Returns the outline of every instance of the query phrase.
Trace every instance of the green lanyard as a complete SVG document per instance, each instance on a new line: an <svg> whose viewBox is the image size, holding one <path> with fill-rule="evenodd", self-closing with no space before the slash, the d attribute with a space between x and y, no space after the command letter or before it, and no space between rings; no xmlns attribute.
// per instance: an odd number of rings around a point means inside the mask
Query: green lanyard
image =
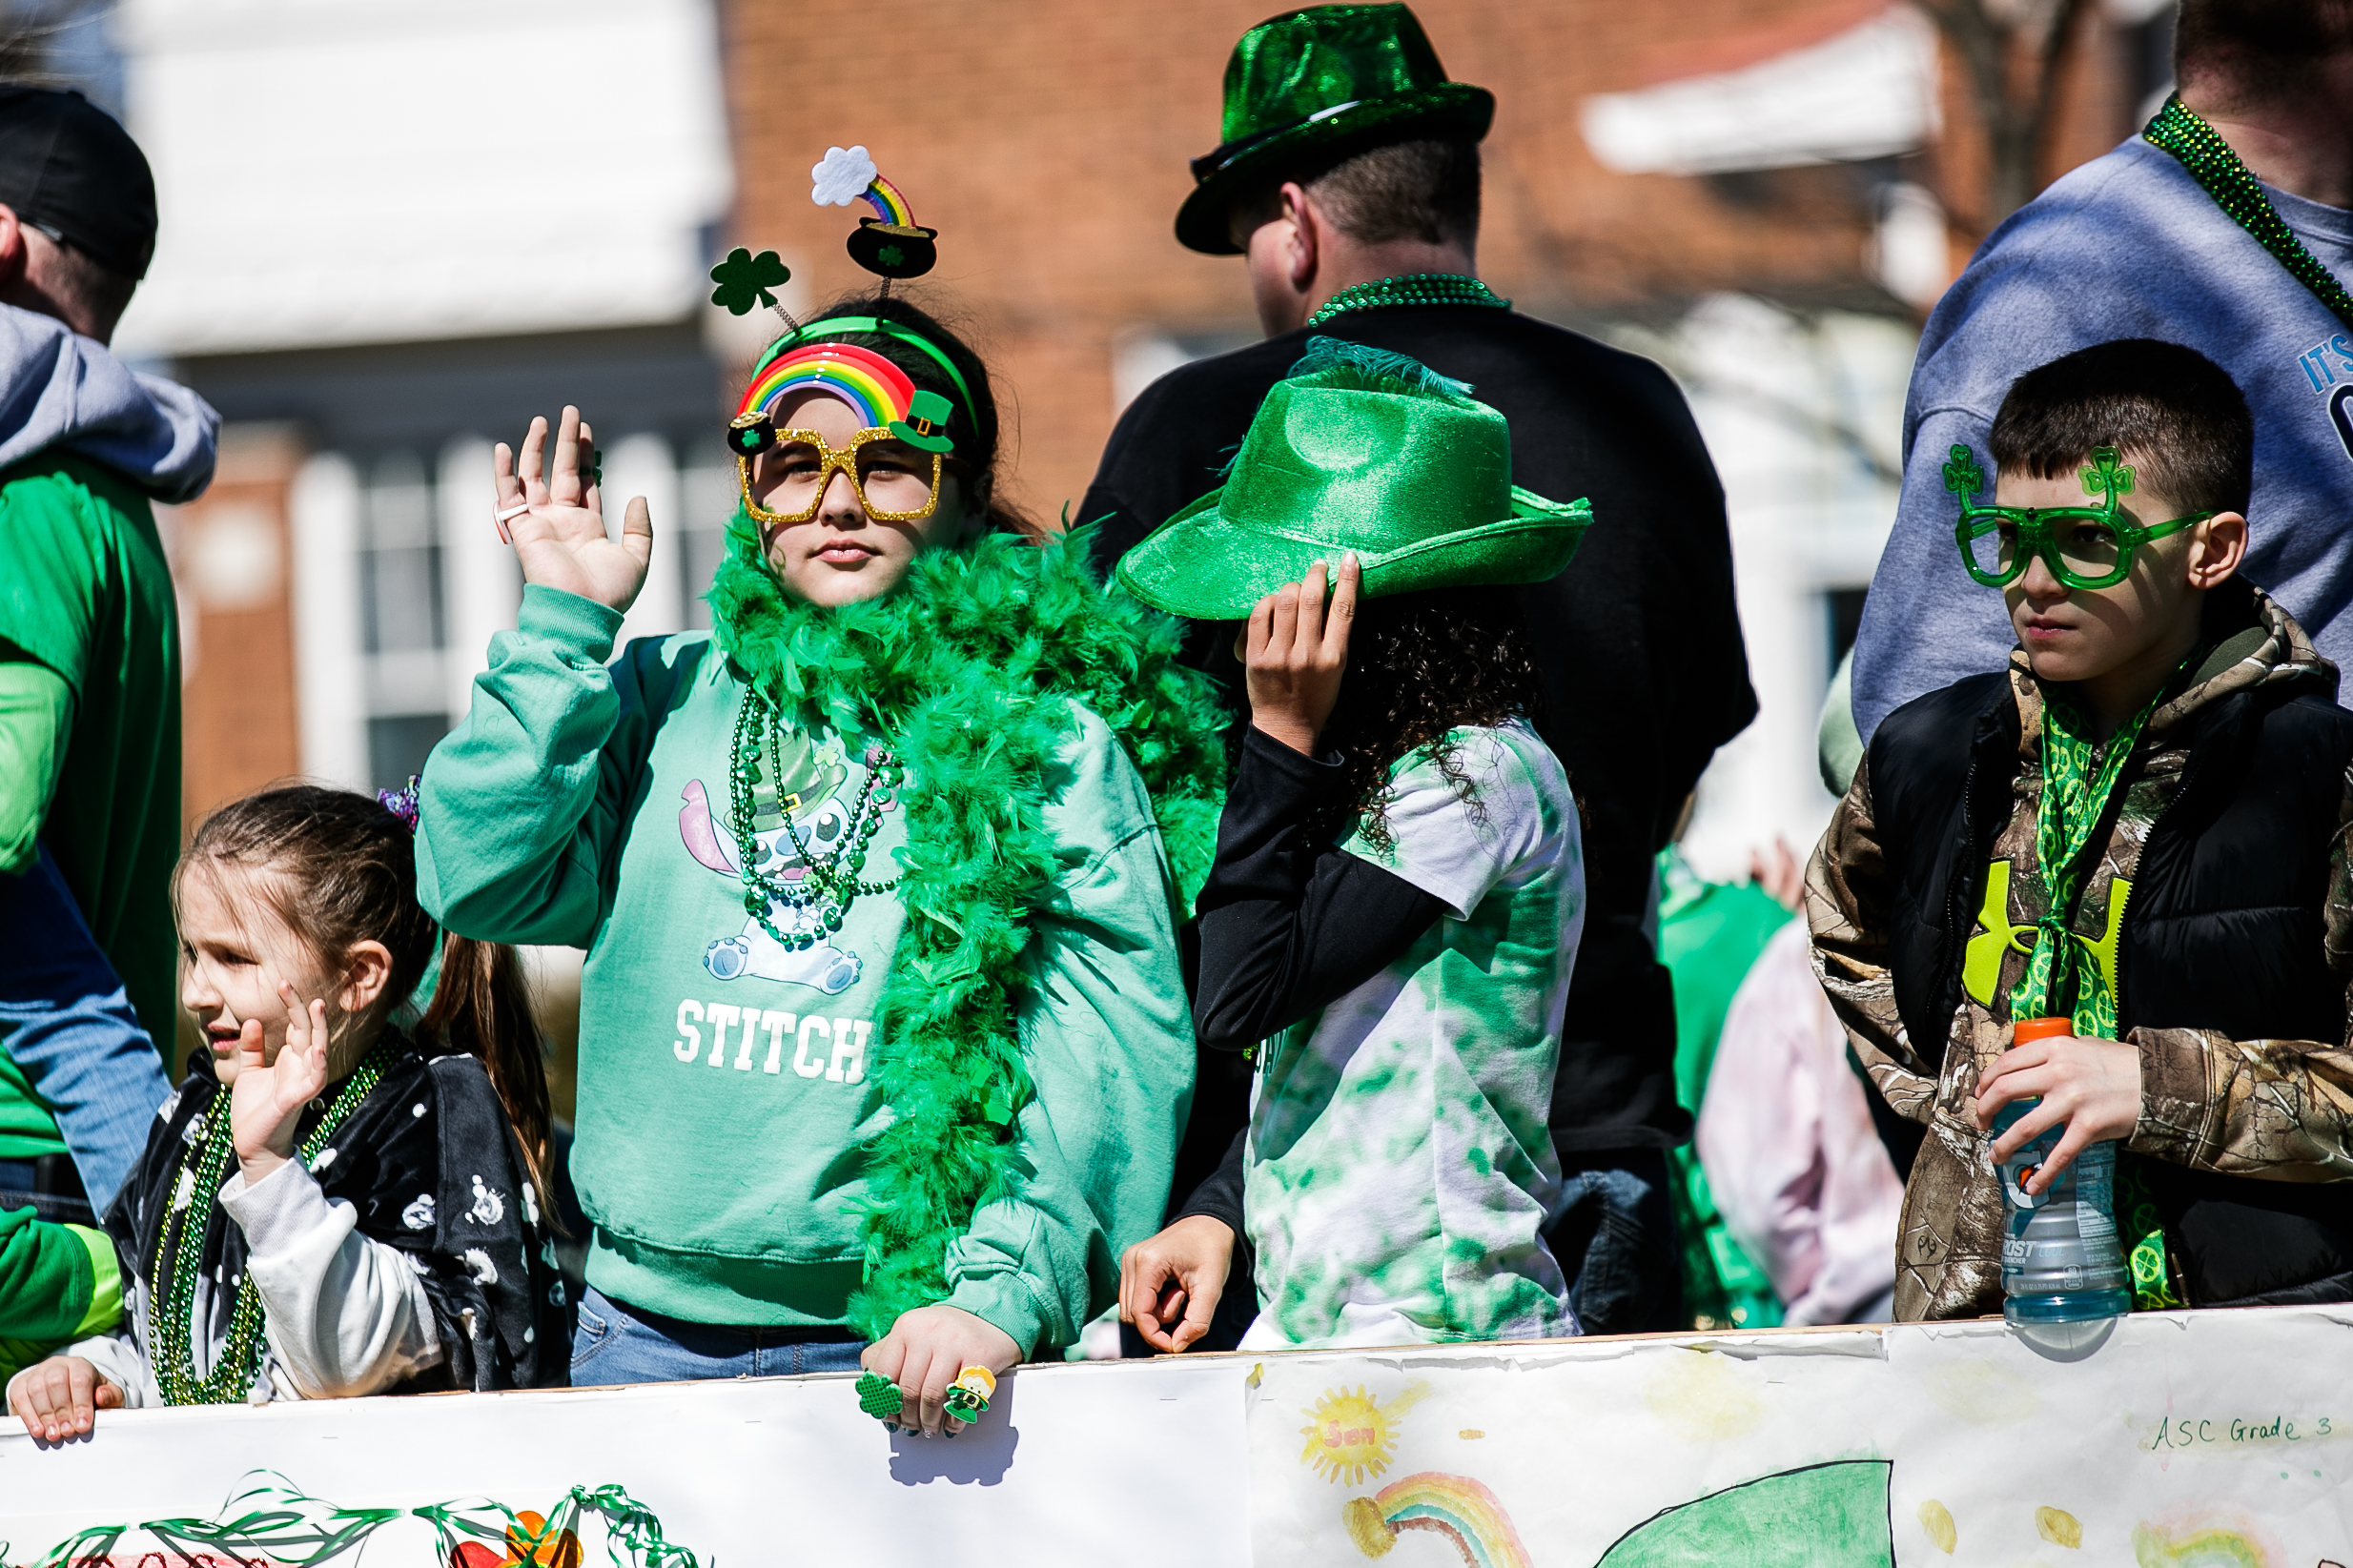
<svg viewBox="0 0 2353 1568"><path fill-rule="evenodd" d="M2047 1016L2056 998L2067 998L2077 1036L2115 1039L2117 1025L2116 1002L2106 978L2085 941L2068 927L2083 884L2085 853L2147 722L2171 682L2100 748L2077 732L2074 717L2054 695L2045 694L2042 745L2042 784L2036 828L2036 865L2047 896L2047 907L2035 926L2036 936L2025 971L2011 994L2011 1017L2015 1020Z"/></svg>
<svg viewBox="0 0 2353 1568"><path fill-rule="evenodd" d="M2254 238L2345 325L2353 328L2353 296L2318 258L2312 255L2279 215L2260 183L2220 135L2175 94L2141 132L2146 140L2176 156L2222 211Z"/></svg>

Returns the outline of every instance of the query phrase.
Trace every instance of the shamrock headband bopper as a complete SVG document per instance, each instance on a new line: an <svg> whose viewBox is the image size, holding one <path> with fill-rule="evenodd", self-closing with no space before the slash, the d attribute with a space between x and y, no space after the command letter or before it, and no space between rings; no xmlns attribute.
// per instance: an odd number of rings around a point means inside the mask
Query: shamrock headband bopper
<svg viewBox="0 0 2353 1568"><path fill-rule="evenodd" d="M2039 508L2004 507L1975 500L1986 485L1985 473L1967 445L1955 443L1942 468L1945 485L1959 500L1955 539L1970 577L1984 586L2004 588L2023 575L2031 561L2039 557L2056 580L2071 589L2092 591L2114 586L2131 574L2134 553L2139 546L2218 516L2215 511L2200 511L2147 526L2118 519L2119 498L2136 491L2135 468L2120 461L2117 447L2095 446L2079 477L2085 494L2099 499L2097 505Z"/></svg>
<svg viewBox="0 0 2353 1568"><path fill-rule="evenodd" d="M876 316L839 316L801 326L781 306L771 291L790 279L789 270L776 254L737 248L710 273L716 286L711 300L737 315L748 314L755 303L778 310L789 331L765 352L730 422L729 447L746 461L776 443L772 408L798 390L819 390L840 398L860 414L866 427L936 455L954 449L948 428L957 410L938 393L917 389L901 368L869 347L817 340L826 332L849 332L886 336L911 346L938 365L958 393L969 427L975 414L971 388L947 351L906 324ZM935 231L915 224L907 197L879 172L864 146L831 148L812 170L812 203L824 207L866 199L877 216L862 219L848 247L853 261L883 278L884 298L892 278L922 275L936 262Z"/></svg>

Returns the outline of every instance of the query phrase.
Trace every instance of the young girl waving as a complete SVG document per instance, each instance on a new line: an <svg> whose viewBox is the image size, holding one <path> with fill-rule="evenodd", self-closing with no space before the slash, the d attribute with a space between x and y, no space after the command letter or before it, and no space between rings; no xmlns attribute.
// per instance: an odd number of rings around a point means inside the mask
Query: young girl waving
<svg viewBox="0 0 2353 1568"><path fill-rule="evenodd" d="M1535 1337L1577 1332L1561 1271L1541 1239L1561 1184L1545 1117L1585 901L1578 814L1565 770L1529 723L1541 688L1500 584L1547 579L1565 567L1590 515L1511 487L1506 425L1464 387L1399 356L1318 337L1256 417L1222 488L1178 515L1120 560L1118 578L1150 603L1200 620L1241 620L1250 718L1201 909L1196 1025L1206 1045L1260 1052L1252 1118L1225 1171L1169 1230L1128 1258L1122 1312L1162 1349L1182 1349L1208 1325L1238 1231L1255 1248L1260 1309L1244 1349Z"/></svg>
<svg viewBox="0 0 2353 1568"><path fill-rule="evenodd" d="M514 953L452 936L441 946L434 999L419 1020L404 1009L435 956L437 930L416 901L412 824L383 801L305 785L275 788L224 806L199 825L176 880L183 1002L201 1024L211 1049L196 1054L107 1218L126 1286L128 1330L78 1343L10 1380L9 1404L35 1436L54 1441L91 1431L95 1408L562 1385L565 1311L545 1224L546 1085Z"/></svg>
<svg viewBox="0 0 2353 1568"><path fill-rule="evenodd" d="M901 1422L941 1432L945 1388L970 1365L997 1373L1041 1349L1066 1346L1114 1293L1111 1259L1159 1221L1191 1086L1192 1056L1162 819L1206 846L1218 749L1208 694L1175 663L1176 630L1087 578L1080 547L1038 544L996 525L997 413L984 367L956 336L903 301L849 300L776 342L757 366L730 428L743 497L710 596L714 630L611 646L645 574L651 525L638 501L610 540L577 414L565 411L545 477L547 426L536 422L518 465L501 447L495 478L526 582L517 631L495 638L466 722L433 752L422 780L426 900L453 927L488 938L585 946L574 1181L593 1226L572 1375L583 1384L867 1368L899 1386Z"/></svg>

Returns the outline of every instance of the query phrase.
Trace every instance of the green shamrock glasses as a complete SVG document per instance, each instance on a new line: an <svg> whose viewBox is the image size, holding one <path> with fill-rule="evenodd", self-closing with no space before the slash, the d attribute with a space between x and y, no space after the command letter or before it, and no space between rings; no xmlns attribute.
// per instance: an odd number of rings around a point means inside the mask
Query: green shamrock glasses
<svg viewBox="0 0 2353 1568"><path fill-rule="evenodd" d="M2072 590L2097 590L2116 585L2130 574L2135 548L2217 516L2213 511L2199 512L2147 526L2118 520L2118 499L2135 489L2134 468L2120 463L2115 447L2096 447L2080 475L2085 494L2102 498L2098 504L2079 507L2020 508L1980 504L1974 499L1985 486L1985 476L1967 445L1954 444L1943 468L1946 487L1958 497L1960 512L1954 534L1966 568L1974 580L1988 587L2004 588L2019 578L2037 555L2057 580Z"/></svg>

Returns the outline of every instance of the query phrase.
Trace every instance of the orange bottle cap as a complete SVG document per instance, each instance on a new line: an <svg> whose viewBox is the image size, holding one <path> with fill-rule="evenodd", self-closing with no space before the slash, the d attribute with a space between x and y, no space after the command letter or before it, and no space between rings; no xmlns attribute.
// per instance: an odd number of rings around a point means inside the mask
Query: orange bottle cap
<svg viewBox="0 0 2353 1568"><path fill-rule="evenodd" d="M2037 1040L2071 1036L2075 1027L2070 1017L2037 1017L2018 1021L2014 1025L2013 1045Z"/></svg>

